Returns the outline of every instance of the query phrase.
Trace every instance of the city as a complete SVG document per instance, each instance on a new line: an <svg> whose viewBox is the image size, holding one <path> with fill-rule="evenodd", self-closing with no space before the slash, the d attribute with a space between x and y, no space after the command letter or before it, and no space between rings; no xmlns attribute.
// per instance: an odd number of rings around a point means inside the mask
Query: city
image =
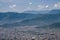
<svg viewBox="0 0 60 40"><path fill-rule="evenodd" d="M32 27L31 28L33 28L33 30L30 30L31 29L26 27L27 29L25 29L25 27L21 27L21 28L20 27L17 28L17 27L16 28L10 28L10 29L9 28L0 28L0 40L60 40L60 32L57 30L57 32L56 32L56 29L52 29L50 30L50 29L42 29L38 31L38 29ZM28 30L29 30L29 31Z"/></svg>

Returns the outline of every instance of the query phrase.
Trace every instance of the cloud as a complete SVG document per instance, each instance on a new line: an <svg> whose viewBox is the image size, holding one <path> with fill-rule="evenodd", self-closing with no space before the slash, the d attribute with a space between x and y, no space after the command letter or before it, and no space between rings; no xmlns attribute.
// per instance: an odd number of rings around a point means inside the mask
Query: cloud
<svg viewBox="0 0 60 40"><path fill-rule="evenodd" d="M59 6L57 4L53 4L55 5L53 6L57 8Z"/></svg>
<svg viewBox="0 0 60 40"><path fill-rule="evenodd" d="M54 8L60 8L60 2L59 2L55 4L54 3Z"/></svg>
<svg viewBox="0 0 60 40"><path fill-rule="evenodd" d="M40 9L45 9L49 7L48 5L38 5L37 8Z"/></svg>
<svg viewBox="0 0 60 40"><path fill-rule="evenodd" d="M10 8L15 8L16 6L16 4L12 4L14 5L9 5Z"/></svg>
<svg viewBox="0 0 60 40"><path fill-rule="evenodd" d="M50 8L49 7L49 5L37 5L37 10L42 10Z"/></svg>
<svg viewBox="0 0 60 40"><path fill-rule="evenodd" d="M48 8L50 6L46 5L45 8Z"/></svg>
<svg viewBox="0 0 60 40"><path fill-rule="evenodd" d="M31 10L31 7L27 7L27 10Z"/></svg>
<svg viewBox="0 0 60 40"><path fill-rule="evenodd" d="M29 5L32 5L32 2L29 2Z"/></svg>
<svg viewBox="0 0 60 40"><path fill-rule="evenodd" d="M42 5L38 5L38 7L37 5L38 9L43 9L45 7Z"/></svg>
<svg viewBox="0 0 60 40"><path fill-rule="evenodd" d="M13 11L17 11L16 6L16 4L12 4L14 5L9 5L9 8L13 10Z"/></svg>
<svg viewBox="0 0 60 40"><path fill-rule="evenodd" d="M28 10L32 10L33 9L29 6L25 8L24 11Z"/></svg>

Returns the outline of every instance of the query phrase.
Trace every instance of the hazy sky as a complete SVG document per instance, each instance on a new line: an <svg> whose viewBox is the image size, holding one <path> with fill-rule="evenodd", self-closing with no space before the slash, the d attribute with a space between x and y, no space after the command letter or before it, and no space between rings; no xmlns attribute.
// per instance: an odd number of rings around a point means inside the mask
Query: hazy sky
<svg viewBox="0 0 60 40"><path fill-rule="evenodd" d="M59 9L60 7L60 0L0 0L0 12L20 12L28 10L40 10L53 9Z"/></svg>

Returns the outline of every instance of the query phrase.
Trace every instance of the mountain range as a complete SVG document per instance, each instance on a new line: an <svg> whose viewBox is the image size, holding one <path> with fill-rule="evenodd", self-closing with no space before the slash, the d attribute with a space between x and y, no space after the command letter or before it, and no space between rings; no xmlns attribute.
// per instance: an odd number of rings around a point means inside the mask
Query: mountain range
<svg viewBox="0 0 60 40"><path fill-rule="evenodd" d="M48 10L42 11L27 11L22 13L12 12L3 12L5 13L0 12L0 27L15 27L20 26L18 27L23 26L31 26L35 25L40 26L49 25L53 23L58 23L59 22L60 24L60 9L56 9L54 10L50 10L46 11Z"/></svg>
<svg viewBox="0 0 60 40"><path fill-rule="evenodd" d="M53 24L41 26L36 27L34 27L38 29L42 28L47 29L45 28L51 29L56 28L54 29L59 28L60 28L60 23L53 23Z"/></svg>

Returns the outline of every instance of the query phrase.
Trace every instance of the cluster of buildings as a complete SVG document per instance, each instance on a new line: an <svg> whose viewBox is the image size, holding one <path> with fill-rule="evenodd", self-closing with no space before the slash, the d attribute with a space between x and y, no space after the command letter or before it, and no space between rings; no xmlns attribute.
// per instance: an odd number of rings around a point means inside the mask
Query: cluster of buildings
<svg viewBox="0 0 60 40"><path fill-rule="evenodd" d="M18 29L12 29L6 28L8 29L2 28L0 28L0 40L60 40L59 35L53 34L55 33L49 33L47 32L43 33L37 32L33 32L29 31L31 32L26 31L22 31Z"/></svg>

